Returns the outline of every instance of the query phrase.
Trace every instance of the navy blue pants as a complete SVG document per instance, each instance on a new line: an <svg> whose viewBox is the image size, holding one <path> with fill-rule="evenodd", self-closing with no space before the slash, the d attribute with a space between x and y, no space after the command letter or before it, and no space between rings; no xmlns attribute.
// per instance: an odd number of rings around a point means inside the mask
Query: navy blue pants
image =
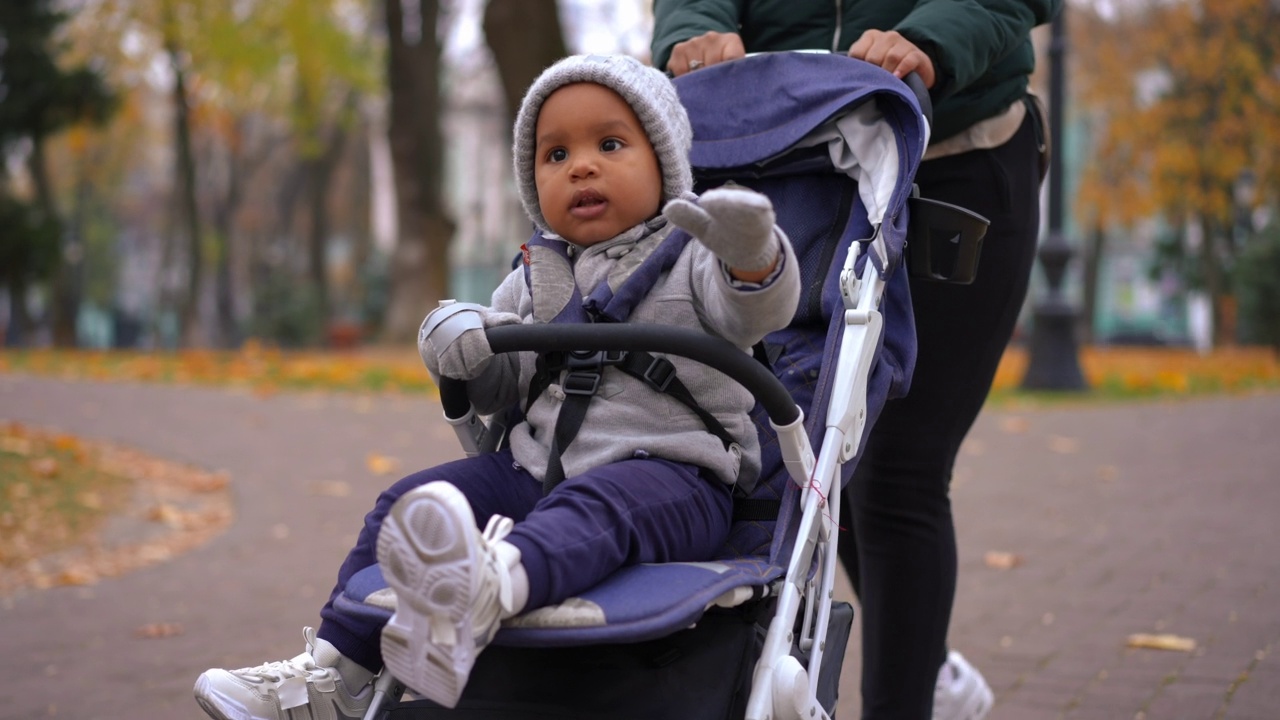
<svg viewBox="0 0 1280 720"><path fill-rule="evenodd" d="M495 514L512 518L517 523L506 540L520 549L529 581L528 609L555 604L594 586L622 566L650 562L698 561L714 558L727 537L732 511L731 488L699 467L657 459L639 458L613 463L565 480L551 493L544 496L541 482L515 463L508 450L440 465L405 477L382 493L365 521L354 548L347 554L328 602L322 609L318 636L334 644L340 652L374 672L381 668L380 642L381 624L341 614L332 605L353 574L376 563L376 540L383 520L396 500L414 488L440 479L452 483L467 497L480 528Z"/></svg>

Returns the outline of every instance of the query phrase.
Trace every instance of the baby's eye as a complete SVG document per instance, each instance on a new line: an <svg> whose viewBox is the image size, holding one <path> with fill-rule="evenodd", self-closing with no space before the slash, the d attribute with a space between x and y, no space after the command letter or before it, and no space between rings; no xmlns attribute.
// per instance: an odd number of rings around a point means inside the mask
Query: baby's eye
<svg viewBox="0 0 1280 720"><path fill-rule="evenodd" d="M564 161L567 159L568 155L567 151L562 148L557 148L550 151L547 155L548 162L559 163Z"/></svg>
<svg viewBox="0 0 1280 720"><path fill-rule="evenodd" d="M615 138L609 138L602 141L599 148L604 152L612 152L620 149L623 147L623 143L619 140Z"/></svg>

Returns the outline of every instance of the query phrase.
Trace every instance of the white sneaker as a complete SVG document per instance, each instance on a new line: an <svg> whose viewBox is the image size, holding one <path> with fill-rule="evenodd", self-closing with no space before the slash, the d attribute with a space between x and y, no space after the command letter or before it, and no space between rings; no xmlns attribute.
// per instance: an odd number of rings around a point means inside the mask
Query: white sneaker
<svg viewBox="0 0 1280 720"><path fill-rule="evenodd" d="M963 655L951 650L939 673L935 689L932 720L983 720L991 709L994 701L993 692L979 671L964 659Z"/></svg>
<svg viewBox="0 0 1280 720"><path fill-rule="evenodd" d="M477 656L495 634L502 619L514 614L511 569L519 560L519 550L502 540L514 526L511 519L494 515L483 534L478 531L471 508L463 494L448 482L433 482L408 492L393 505L381 528L377 543L377 557L387 583L396 591L396 611L382 631L382 655L388 671L416 693L449 708L456 706Z"/></svg>
<svg viewBox="0 0 1280 720"><path fill-rule="evenodd" d="M197 702L208 715L219 720L346 720L363 718L373 696L372 673L343 656L327 641L317 639L314 630L308 627L303 630L307 651L289 660L234 670L212 669L200 675L193 690Z"/></svg>

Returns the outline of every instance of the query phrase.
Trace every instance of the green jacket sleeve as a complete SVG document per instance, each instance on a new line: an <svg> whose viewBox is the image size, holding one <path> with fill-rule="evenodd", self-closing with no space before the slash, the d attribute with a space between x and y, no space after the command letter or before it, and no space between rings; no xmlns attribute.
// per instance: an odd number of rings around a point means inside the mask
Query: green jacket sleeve
<svg viewBox="0 0 1280 720"><path fill-rule="evenodd" d="M655 23L651 51L653 66L664 71L673 47L677 44L710 31L738 33L742 7L745 0L654 0L654 19Z"/></svg>
<svg viewBox="0 0 1280 720"><path fill-rule="evenodd" d="M1062 0L921 0L894 29L926 51L934 62L937 81L932 91L935 98L941 98L969 86L1013 51L1024 45L1032 28L1048 22L1061 10Z"/></svg>

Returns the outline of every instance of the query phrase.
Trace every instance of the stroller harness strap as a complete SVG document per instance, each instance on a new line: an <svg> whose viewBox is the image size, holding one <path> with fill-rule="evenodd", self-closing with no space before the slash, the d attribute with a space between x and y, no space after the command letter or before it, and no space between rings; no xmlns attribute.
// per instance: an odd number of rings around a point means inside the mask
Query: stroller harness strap
<svg viewBox="0 0 1280 720"><path fill-rule="evenodd" d="M573 259L566 241L537 234L526 243L524 256L526 284L530 294L550 288L570 289L569 296L550 323L626 322L636 306L675 263L692 237L686 232L668 224L650 230L652 236L636 240L635 249L619 261L619 271L597 285L585 298L573 278ZM668 359L645 352L592 352L559 351L540 354L528 389L525 414L552 384L559 383L565 397L554 428L543 492L547 493L565 479L561 457L582 427L590 401L598 390L605 367L614 367L679 401L702 420L708 431L721 440L727 451L735 441L721 423L699 403L676 375L675 367ZM543 298L534 298L535 308L545 304Z"/></svg>
<svg viewBox="0 0 1280 720"><path fill-rule="evenodd" d="M537 233L524 244L523 253L526 285L534 301L535 319L541 322L560 323L581 322L626 322L635 306L647 295L662 274L670 270L692 237L688 233L669 224L650 231L648 236L637 240L633 249L618 260L617 269L584 296L574 277L574 261L567 241L557 238L548 238ZM559 307L553 317L539 316L539 307ZM546 293L568 293L568 297L552 298L541 297Z"/></svg>
<svg viewBox="0 0 1280 720"><path fill-rule="evenodd" d="M556 351L538 356L535 374L531 380L528 406L552 384L552 378L565 374L560 384L565 397L555 426L547 471L543 481L544 495L565 479L560 458L582 426L591 399L599 388L602 375L606 367L614 367L643 382L654 390L668 395L682 404L699 417L709 432L717 437L728 451L735 441L728 431L711 413L701 406L677 376L675 366L666 358L641 351L608 352Z"/></svg>

